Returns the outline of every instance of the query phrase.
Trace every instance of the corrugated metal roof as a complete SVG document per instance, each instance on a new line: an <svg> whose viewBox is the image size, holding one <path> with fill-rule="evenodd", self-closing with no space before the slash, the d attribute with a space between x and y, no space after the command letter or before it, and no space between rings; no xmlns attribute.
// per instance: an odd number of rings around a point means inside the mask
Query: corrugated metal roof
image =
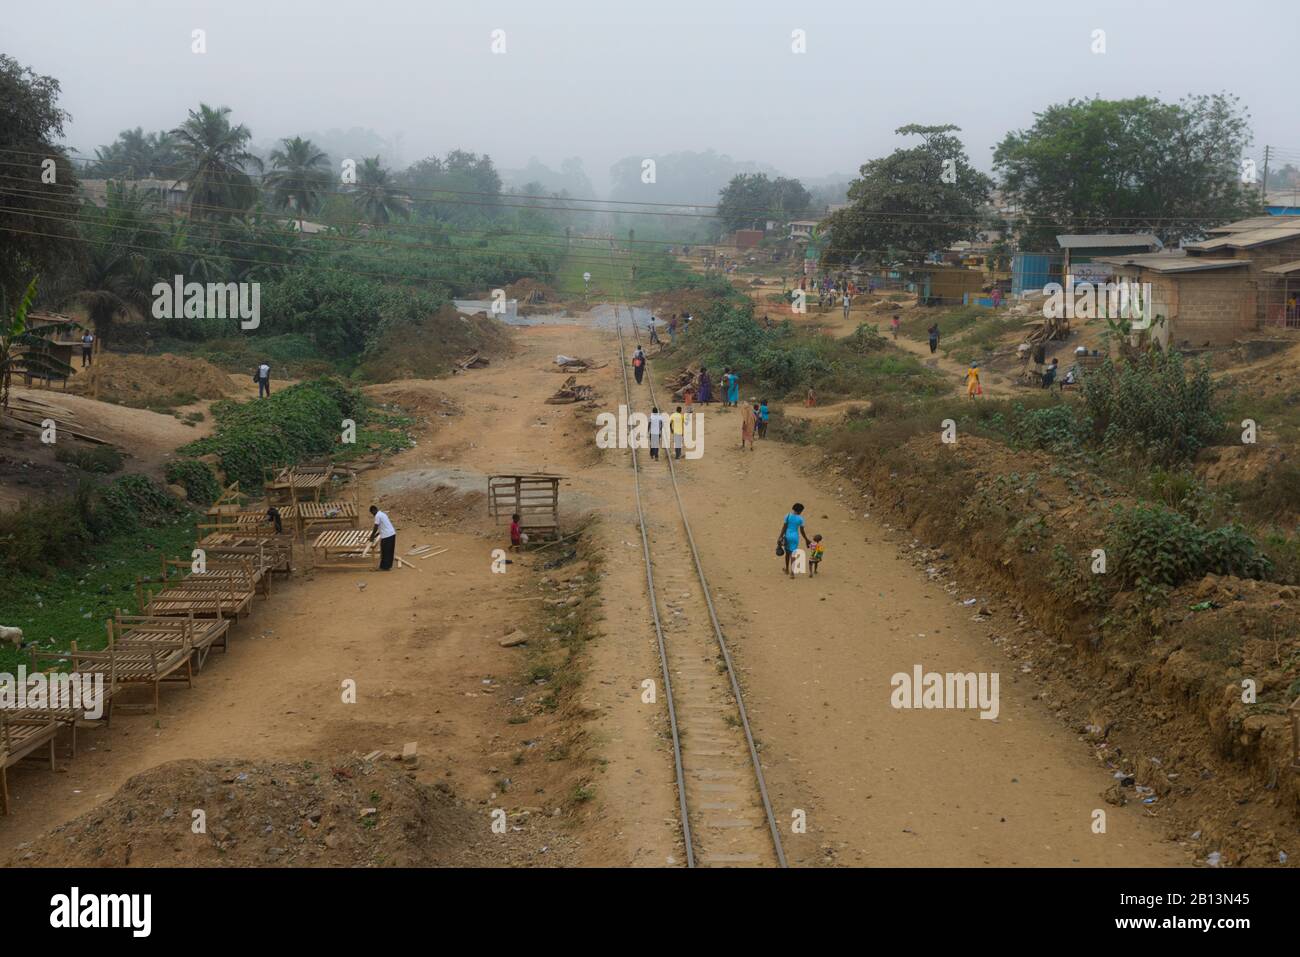
<svg viewBox="0 0 1300 957"><path fill-rule="evenodd" d="M1145 246L1149 248L1159 248L1162 244L1153 234L1068 234L1055 237L1059 246L1066 249L1085 248L1104 248Z"/></svg>
<svg viewBox="0 0 1300 957"><path fill-rule="evenodd" d="M1300 237L1300 217L1267 217L1276 224L1233 232L1197 243L1187 244L1186 248L1192 250L1211 250L1229 248L1249 248ZM1278 224L1278 220L1286 221Z"/></svg>
<svg viewBox="0 0 1300 957"><path fill-rule="evenodd" d="M1262 272L1280 275L1300 271L1300 259L1292 262L1264 268Z"/></svg>
<svg viewBox="0 0 1300 957"><path fill-rule="evenodd" d="M1172 252L1128 256L1102 257L1095 261L1116 265L1126 265L1138 267L1161 273L1174 273L1204 271L1227 268L1248 266L1250 261L1242 259L1213 259L1187 256L1179 250Z"/></svg>
<svg viewBox="0 0 1300 957"><path fill-rule="evenodd" d="M1300 223L1300 216L1274 216L1266 215L1242 220L1209 229L1206 232L1212 235L1222 235L1239 233L1269 227L1275 227L1281 224L1293 224Z"/></svg>

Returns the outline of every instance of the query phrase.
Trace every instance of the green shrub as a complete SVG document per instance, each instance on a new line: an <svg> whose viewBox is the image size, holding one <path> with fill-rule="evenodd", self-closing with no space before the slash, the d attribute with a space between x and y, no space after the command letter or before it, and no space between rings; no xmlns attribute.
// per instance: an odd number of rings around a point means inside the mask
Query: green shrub
<svg viewBox="0 0 1300 957"><path fill-rule="evenodd" d="M188 501L205 506L212 504L221 493L221 487L209 465L196 459L182 459L169 462L165 470L166 481L170 484L178 484L184 486Z"/></svg>
<svg viewBox="0 0 1300 957"><path fill-rule="evenodd" d="M219 454L222 468L229 481L238 481L246 487L260 487L264 468L297 462L303 458L327 453L335 449L345 417L361 423L363 406L361 394L336 379L323 378L298 384L274 393L269 398L241 403L224 400L213 405L211 410L217 422L214 434L182 446L178 453L195 457L211 453Z"/></svg>
<svg viewBox="0 0 1300 957"><path fill-rule="evenodd" d="M163 488L145 475L132 474L118 478L101 490L100 497L102 504L103 518L95 524L101 529L128 529L143 524L156 524L184 513L184 507Z"/></svg>
<svg viewBox="0 0 1300 957"><path fill-rule="evenodd" d="M1217 437L1223 427L1215 412L1212 383L1207 363L1197 362L1188 370L1180 353L1152 351L1119 366L1109 359L1083 378L1082 391L1094 438L1110 448L1131 450L1164 465L1188 460Z"/></svg>
<svg viewBox="0 0 1300 957"><path fill-rule="evenodd" d="M82 483L71 497L33 504L18 510L0 512L0 568L8 574L39 572L79 557L95 538L92 528L95 524L93 493L90 485Z"/></svg>
<svg viewBox="0 0 1300 957"><path fill-rule="evenodd" d="M1080 444L1080 428L1073 406L1063 403L1046 407L1026 410L1018 404L1013 411L1011 433L1012 442L1022 447L1055 451L1075 450Z"/></svg>
<svg viewBox="0 0 1300 957"><path fill-rule="evenodd" d="M124 458L120 451L112 446L92 446L88 448L58 444L55 455L58 461L70 464L83 471L104 474L110 474L120 470L123 464Z"/></svg>
<svg viewBox="0 0 1300 957"><path fill-rule="evenodd" d="M1116 508L1107 541L1107 550L1112 568L1121 584L1142 589L1161 586L1174 587L1209 573L1226 574L1251 578L1266 578L1272 567L1252 537L1241 526L1230 524L1206 531L1180 512L1156 505Z"/></svg>

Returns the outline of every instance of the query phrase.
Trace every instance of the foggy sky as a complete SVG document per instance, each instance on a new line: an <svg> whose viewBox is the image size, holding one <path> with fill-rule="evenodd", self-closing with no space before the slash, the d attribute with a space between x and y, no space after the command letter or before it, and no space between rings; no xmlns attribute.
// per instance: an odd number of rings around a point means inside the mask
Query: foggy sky
<svg viewBox="0 0 1300 957"><path fill-rule="evenodd" d="M605 189L609 165L620 158L707 149L769 164L796 177L856 172L861 163L903 144L891 131L905 123L957 123L975 165L988 169L992 147L1007 130L1032 125L1034 111L1072 97L1154 95L1172 101L1188 93L1235 92L1250 110L1257 157L1265 144L1300 155L1295 95L1295 39L1300 36L1300 3L1266 0L1236 7L1196 0L1078 0L1074 3L914 0L887 3L732 0L463 0L58 0L54 3L11 3L5 3L0 51L62 82L68 145L89 156L124 128L170 129L201 101L231 107L259 144L311 130L369 128L387 138L401 134L400 164L456 148L490 153L499 167L521 167L534 155L556 170L565 156L580 156L597 189ZM207 53L191 53L191 30L206 30ZM490 53L492 30L505 30L507 53ZM807 33L807 53L791 53L791 30ZM1091 53L1092 30L1106 30L1106 54Z"/></svg>

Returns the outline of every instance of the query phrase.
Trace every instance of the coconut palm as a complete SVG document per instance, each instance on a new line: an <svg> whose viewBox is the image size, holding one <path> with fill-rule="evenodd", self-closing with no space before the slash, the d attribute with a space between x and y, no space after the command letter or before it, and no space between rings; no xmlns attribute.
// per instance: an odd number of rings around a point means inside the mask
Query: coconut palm
<svg viewBox="0 0 1300 957"><path fill-rule="evenodd" d="M383 168L377 156L364 159L357 171L357 182L352 191L355 205L365 221L372 224L384 224L395 218L404 218L408 215L411 203L410 197L392 184L389 171Z"/></svg>
<svg viewBox="0 0 1300 957"><path fill-rule="evenodd" d="M81 268L81 290L76 297L86 305L97 335L104 341L117 318L126 315L132 306L145 311L151 301L151 289L158 278L153 264L161 250L156 231L150 225L150 202L137 188L109 181L105 206L101 209L89 206L83 211L86 221L83 227L85 252Z"/></svg>
<svg viewBox="0 0 1300 957"><path fill-rule="evenodd" d="M256 199L256 189L244 168L251 166L261 170L262 161L245 148L252 134L244 124L232 125L229 119L230 109L226 107L215 108L201 103L197 111L190 110L188 119L170 134L180 158L180 173L187 182L191 217L226 218L232 210L247 210Z"/></svg>
<svg viewBox="0 0 1300 957"><path fill-rule="evenodd" d="M272 205L279 209L292 208L296 211L301 232L306 213L314 209L321 195L329 187L328 156L313 143L300 137L282 139L282 147L273 150L270 156L272 171L265 177L265 183L271 191Z"/></svg>
<svg viewBox="0 0 1300 957"><path fill-rule="evenodd" d="M50 323L33 330L28 328L26 318L36 292L37 280L34 276L10 316L7 307L0 315L0 415L8 408L11 382L13 374L43 377L67 377L73 373L72 368L53 354L50 348L50 339L70 332L77 326L74 322Z"/></svg>

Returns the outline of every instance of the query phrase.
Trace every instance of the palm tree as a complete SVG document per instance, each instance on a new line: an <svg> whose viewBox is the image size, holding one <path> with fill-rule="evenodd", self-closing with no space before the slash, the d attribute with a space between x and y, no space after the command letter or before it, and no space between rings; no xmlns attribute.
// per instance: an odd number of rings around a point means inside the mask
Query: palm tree
<svg viewBox="0 0 1300 957"><path fill-rule="evenodd" d="M72 322L51 323L34 330L27 328L26 317L35 296L37 280L34 276L10 317L7 309L0 316L0 405L0 415L8 409L12 375L17 374L44 377L66 377L72 375L73 369L50 351L50 339L71 331L77 324Z"/></svg>
<svg viewBox="0 0 1300 957"><path fill-rule="evenodd" d="M134 186L127 188L118 182L109 181L105 208L86 207L84 215L88 218L83 230L86 239L81 281L82 291L75 296L86 304L97 335L104 341L117 317L125 315L132 306L145 310L151 301L151 291L156 279L153 261L160 250L155 231L149 228L149 201Z"/></svg>
<svg viewBox="0 0 1300 957"><path fill-rule="evenodd" d="M270 158L273 169L266 177L265 182L272 192L272 204L277 208L292 208L298 213L299 229L301 233L306 213L314 208L320 196L329 186L328 156L311 142L300 137L282 139L282 147L271 152Z"/></svg>
<svg viewBox="0 0 1300 957"><path fill-rule="evenodd" d="M371 224L387 224L393 217L406 218L411 204L411 198L391 183L389 171L383 168L377 156L364 159L357 171L357 182L353 189L354 202L363 218Z"/></svg>
<svg viewBox="0 0 1300 957"><path fill-rule="evenodd" d="M188 184L191 219L198 209L200 217L225 218L231 210L247 210L256 199L256 190L245 170L246 166L262 167L262 161L245 148L252 134L244 124L232 125L229 119L230 109L226 107L215 108L201 103L197 111L190 110L188 119L170 133Z"/></svg>

